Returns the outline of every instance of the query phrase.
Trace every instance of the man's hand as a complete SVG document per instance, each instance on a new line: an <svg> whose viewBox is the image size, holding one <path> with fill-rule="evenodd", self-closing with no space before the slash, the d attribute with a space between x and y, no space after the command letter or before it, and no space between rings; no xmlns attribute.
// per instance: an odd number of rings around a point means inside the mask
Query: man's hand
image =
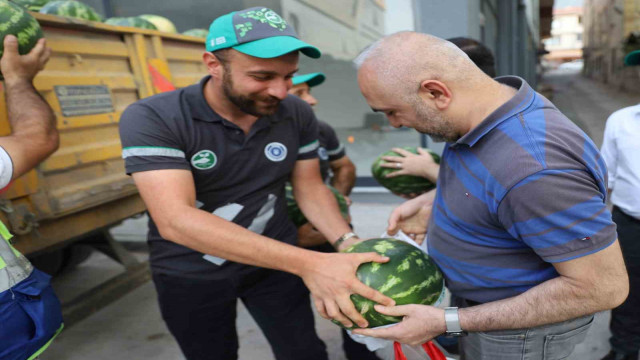
<svg viewBox="0 0 640 360"><path fill-rule="evenodd" d="M446 331L446 326L444 318L444 310L432 306L420 305L407 305L387 307L376 305L375 310L386 315L403 317L403 321L393 326L382 329L353 329L355 334L387 339L414 346L422 344L432 339Z"/></svg>
<svg viewBox="0 0 640 360"><path fill-rule="evenodd" d="M439 169L439 164L436 163L430 153L424 149L420 148L417 149L418 154L414 154L406 150L399 148L393 148L392 150L401 156L385 156L381 159L386 160L379 166L386 168L397 169L397 170L388 174L387 177L390 178L405 175L410 175L423 177L435 183L436 182Z"/></svg>
<svg viewBox="0 0 640 360"><path fill-rule="evenodd" d="M423 242L426 236L429 219L431 215L433 199L430 192L417 198L407 201L395 209L391 214L388 221L387 233L394 236L398 230L401 230L419 244Z"/></svg>
<svg viewBox="0 0 640 360"><path fill-rule="evenodd" d="M300 275L311 292L317 310L322 317L339 321L346 327L352 327L354 322L361 327L367 327L368 323L355 308L350 298L350 294L359 294L378 303L390 306L394 305L394 301L359 281L356 276L356 271L360 264L372 261L382 263L387 262L389 258L373 253L333 254L317 253L317 257L313 257L313 263Z"/></svg>
<svg viewBox="0 0 640 360"><path fill-rule="evenodd" d="M51 53L51 49L46 46L46 41L44 38L39 40L34 48L27 55L20 55L18 51L18 43L17 38L13 35L7 35L4 39L4 53L0 62L0 68L7 84L21 81L31 83L38 72L43 69L50 57Z"/></svg>
<svg viewBox="0 0 640 360"><path fill-rule="evenodd" d="M321 245L327 242L327 240L320 232L315 229L311 223L306 223L298 228L298 246L306 248Z"/></svg>

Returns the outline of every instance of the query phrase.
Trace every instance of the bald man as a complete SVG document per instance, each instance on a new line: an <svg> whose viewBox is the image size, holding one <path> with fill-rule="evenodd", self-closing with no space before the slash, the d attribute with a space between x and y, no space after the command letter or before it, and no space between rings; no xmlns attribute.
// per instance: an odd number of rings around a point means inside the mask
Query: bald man
<svg viewBox="0 0 640 360"><path fill-rule="evenodd" d="M400 228L407 232L428 232L428 252L439 266L452 293L463 299L463 307L442 309L419 305L375 308L385 314L405 317L400 324L384 329L355 331L360 334L396 340L402 343L419 344L443 333L461 337L461 359L565 359L584 338L596 312L612 308L622 303L628 294L628 280L610 213L606 207L606 168L594 143L551 103L518 77L508 76L492 79L475 66L463 52L451 43L429 35L405 32L388 36L373 44L357 58L359 86L372 109L385 113L394 127L406 126L446 141L437 189L407 202L394 210L389 223L391 232Z"/></svg>

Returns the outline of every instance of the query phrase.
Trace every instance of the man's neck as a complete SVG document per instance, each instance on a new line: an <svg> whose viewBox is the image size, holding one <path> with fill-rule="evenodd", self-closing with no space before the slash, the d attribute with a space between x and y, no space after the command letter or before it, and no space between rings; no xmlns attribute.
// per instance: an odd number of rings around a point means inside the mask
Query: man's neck
<svg viewBox="0 0 640 360"><path fill-rule="evenodd" d="M246 113L241 110L227 98L223 91L221 86L216 86L213 82L213 78L210 78L204 86L204 96L207 103L216 113L225 119L241 127L246 133L257 120L259 118L257 117Z"/></svg>
<svg viewBox="0 0 640 360"><path fill-rule="evenodd" d="M467 133L475 128L487 118L491 114L507 102L516 95L518 89L493 81L490 85L483 87L481 92L476 92L473 98L473 103L466 107L466 114L464 114L465 118L467 119L468 129Z"/></svg>

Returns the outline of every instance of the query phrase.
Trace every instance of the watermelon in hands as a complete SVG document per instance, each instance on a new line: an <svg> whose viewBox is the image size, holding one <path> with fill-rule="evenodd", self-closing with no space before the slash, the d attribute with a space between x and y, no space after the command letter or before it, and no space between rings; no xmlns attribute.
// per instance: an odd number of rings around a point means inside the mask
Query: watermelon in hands
<svg viewBox="0 0 640 360"><path fill-rule="evenodd" d="M403 241L390 238L380 238L359 242L344 251L346 253L358 253L375 252L391 259L385 263L379 263L371 262L362 264L358 267L356 275L361 282L370 287L393 299L397 305L417 304L422 305L435 305L443 294L444 288L443 276L439 269L426 253L412 245ZM374 309L375 302L360 295L354 293L350 298L358 311L369 323L369 329L402 321L401 317L385 315L378 312ZM340 322L332 321L341 326Z"/></svg>
<svg viewBox="0 0 640 360"><path fill-rule="evenodd" d="M383 167L380 165L386 161L382 157L389 156L402 156L394 151L389 151L382 154L376 159L372 165L372 174L376 181L393 193L402 195L419 194L426 192L434 188L435 184L423 177L410 175L402 175L390 178L386 175L398 170L396 169ZM440 156L433 152L427 149L436 163L440 163ZM419 154L416 147L404 147L403 149L415 154Z"/></svg>
<svg viewBox="0 0 640 360"><path fill-rule="evenodd" d="M4 38L8 35L15 35L18 40L18 52L22 55L29 53L37 43L44 35L40 26L36 19L27 12L23 7L6 0L0 0L0 59L4 52ZM0 80L4 79L0 72Z"/></svg>

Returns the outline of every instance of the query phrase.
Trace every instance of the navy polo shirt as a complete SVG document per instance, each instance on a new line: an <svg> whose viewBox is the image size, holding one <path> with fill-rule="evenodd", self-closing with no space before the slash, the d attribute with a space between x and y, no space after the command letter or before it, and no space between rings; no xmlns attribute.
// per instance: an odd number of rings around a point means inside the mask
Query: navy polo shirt
<svg viewBox="0 0 640 360"><path fill-rule="evenodd" d="M309 105L295 96L289 96L283 101L274 115L258 118L247 135L236 125L224 119L212 110L204 98L203 87L211 78L207 75L199 84L146 98L131 105L123 112L120 121L120 134L127 173L164 169L189 170L193 175L196 191L197 207L265 236L292 244L296 243L296 229L287 216L284 186L297 160L317 158L318 140L317 121ZM183 276L218 278L244 271L252 271L254 267L227 261L223 263L219 260L213 263L205 259L203 254L162 238L151 218L148 236L151 266L154 272Z"/></svg>
<svg viewBox="0 0 640 360"><path fill-rule="evenodd" d="M318 154L320 165L321 174L323 181L328 182L330 175L330 163L336 160L343 158L346 154L345 147L339 140L333 128L327 123L323 121L318 121L318 137L319 143Z"/></svg>
<svg viewBox="0 0 640 360"><path fill-rule="evenodd" d="M455 295L478 302L488 302L515 296L558 275L551 263L567 261L596 252L611 245L616 239L616 229L605 203L607 193L605 164L592 140L545 98L536 92L521 78L509 76L497 78L499 82L517 89L516 95L458 141L447 145L443 154L428 235L429 253L443 271L449 288Z"/></svg>

